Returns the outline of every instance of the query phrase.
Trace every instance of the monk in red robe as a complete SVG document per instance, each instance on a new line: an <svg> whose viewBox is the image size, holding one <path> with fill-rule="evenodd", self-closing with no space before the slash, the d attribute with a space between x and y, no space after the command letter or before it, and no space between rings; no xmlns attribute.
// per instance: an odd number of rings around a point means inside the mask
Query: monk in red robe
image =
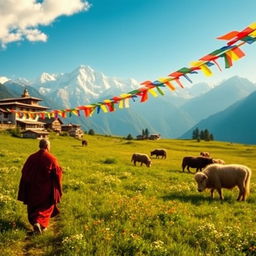
<svg viewBox="0 0 256 256"><path fill-rule="evenodd" d="M33 227L35 232L41 232L46 229L49 224L50 218L56 216L59 212L57 205L60 201L62 193L61 178L62 180L62 169L58 163L57 159L50 152L50 144L48 140L42 139L39 143L39 151L29 156L23 167L22 172L22 176L20 181L18 195L18 199L27 205L28 220Z"/></svg>

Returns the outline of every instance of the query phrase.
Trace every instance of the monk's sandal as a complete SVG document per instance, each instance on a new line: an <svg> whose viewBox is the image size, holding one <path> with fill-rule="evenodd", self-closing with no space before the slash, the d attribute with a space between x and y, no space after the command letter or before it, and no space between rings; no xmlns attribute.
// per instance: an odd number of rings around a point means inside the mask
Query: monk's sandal
<svg viewBox="0 0 256 256"><path fill-rule="evenodd" d="M39 223L35 223L33 226L34 230L35 231L33 232L40 233L41 235L42 231L41 227Z"/></svg>

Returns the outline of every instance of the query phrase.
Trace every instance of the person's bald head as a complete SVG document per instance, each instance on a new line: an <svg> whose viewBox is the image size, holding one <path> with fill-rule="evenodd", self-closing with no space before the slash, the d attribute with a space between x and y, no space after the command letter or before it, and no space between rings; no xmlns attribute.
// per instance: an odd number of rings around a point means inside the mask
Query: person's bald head
<svg viewBox="0 0 256 256"><path fill-rule="evenodd" d="M49 140L43 139L42 138L39 142L39 148L42 149L48 149L46 150L50 151L50 144Z"/></svg>

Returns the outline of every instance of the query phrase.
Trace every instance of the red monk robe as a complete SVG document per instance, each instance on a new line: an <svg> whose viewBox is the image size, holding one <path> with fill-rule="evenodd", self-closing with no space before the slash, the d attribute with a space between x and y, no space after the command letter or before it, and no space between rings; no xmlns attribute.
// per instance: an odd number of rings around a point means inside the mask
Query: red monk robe
<svg viewBox="0 0 256 256"><path fill-rule="evenodd" d="M41 229L45 229L48 225L51 217L53 217L60 212L57 207L57 202L59 204L62 193L61 184L62 174L62 170L58 163L56 158L48 152L48 147L40 147L39 151L31 155L26 161L22 170L22 176L20 182L18 194L18 199L27 205L28 218L29 222L33 225L35 230L35 224L40 225L37 231L41 231Z"/></svg>

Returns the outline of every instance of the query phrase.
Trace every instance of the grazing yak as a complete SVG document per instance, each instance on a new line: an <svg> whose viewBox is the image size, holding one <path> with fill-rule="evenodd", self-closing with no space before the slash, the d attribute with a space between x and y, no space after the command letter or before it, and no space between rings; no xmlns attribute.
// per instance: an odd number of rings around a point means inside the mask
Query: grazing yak
<svg viewBox="0 0 256 256"><path fill-rule="evenodd" d="M196 173L198 170L202 171L202 169L208 165L213 163L213 159L212 158L202 157L198 157L186 156L188 157L184 157L182 163L182 169L184 173L184 169L187 167L188 172L190 172L190 167L192 168L196 168Z"/></svg>
<svg viewBox="0 0 256 256"><path fill-rule="evenodd" d="M151 157L154 155L156 155L156 158L159 158L160 155L163 160L163 158L166 159L167 155L167 154L166 150L162 149L156 149L150 152Z"/></svg>
<svg viewBox="0 0 256 256"><path fill-rule="evenodd" d="M88 144L89 143L85 140L82 140L82 146L87 146Z"/></svg>
<svg viewBox="0 0 256 256"><path fill-rule="evenodd" d="M251 170L247 166L235 164L224 165L220 164L212 164L202 171L204 172L199 172L195 174L195 179L198 185L198 191L201 192L207 188L211 189L211 198L213 198L213 194L215 189L218 191L220 199L224 199L222 192L222 188L230 189L236 186L239 188L239 193L237 201L243 200L242 201L246 200L246 198L249 194L250 186Z"/></svg>
<svg viewBox="0 0 256 256"><path fill-rule="evenodd" d="M210 153L208 152L202 152L201 151L200 156L205 157L210 157Z"/></svg>
<svg viewBox="0 0 256 256"><path fill-rule="evenodd" d="M136 162L140 162L141 163L141 167L143 163L144 164L148 167L152 166L151 165L151 160L147 154L135 153L132 155L131 162L133 162L136 167Z"/></svg>

